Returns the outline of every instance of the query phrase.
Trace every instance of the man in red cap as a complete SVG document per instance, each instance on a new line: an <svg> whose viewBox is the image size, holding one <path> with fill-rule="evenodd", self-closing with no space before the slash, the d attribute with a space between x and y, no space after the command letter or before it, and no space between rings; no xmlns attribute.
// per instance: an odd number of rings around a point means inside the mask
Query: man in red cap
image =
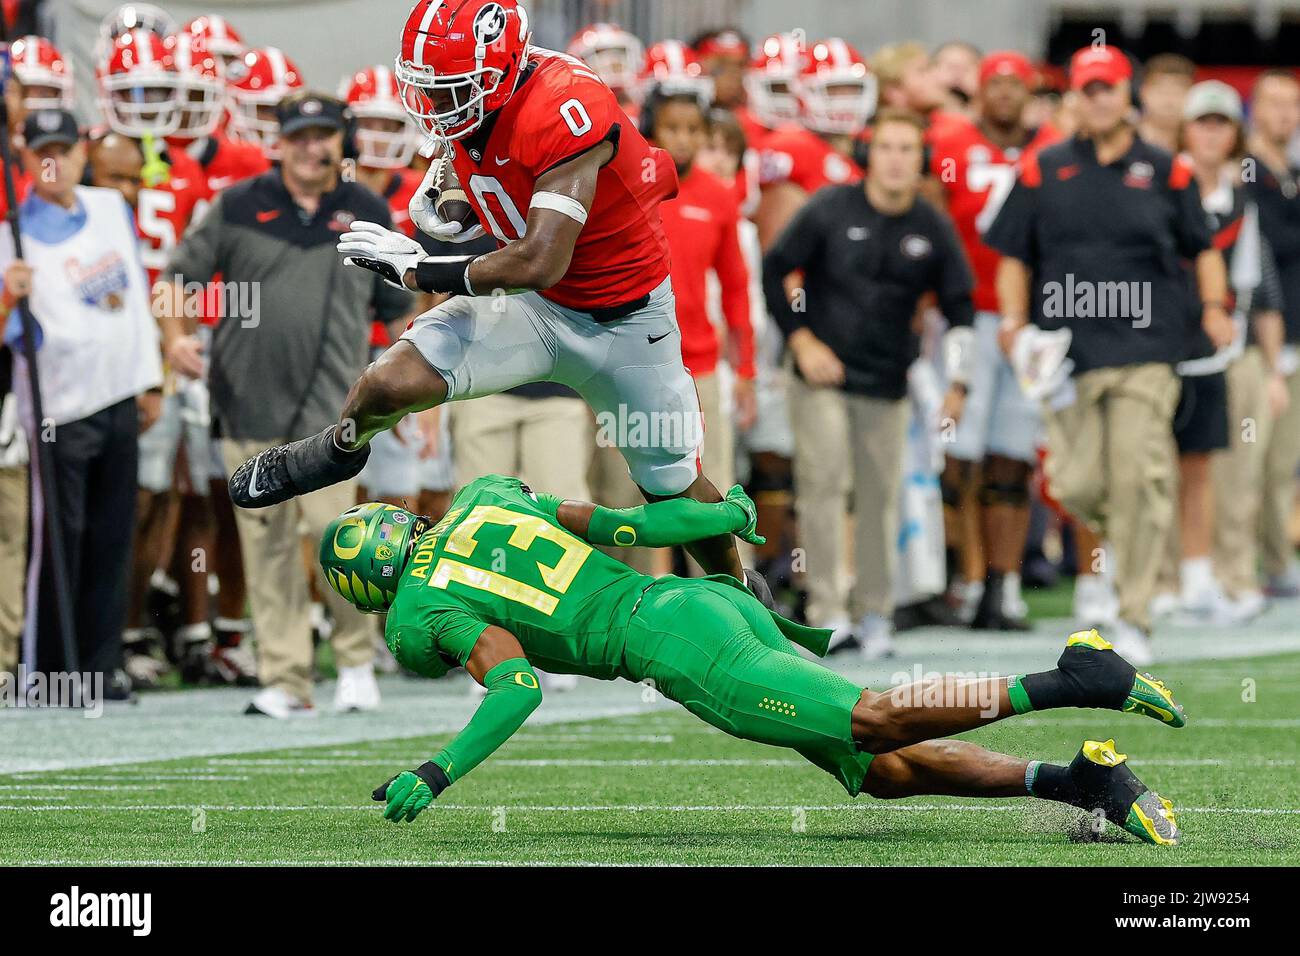
<svg viewBox="0 0 1300 956"><path fill-rule="evenodd" d="M1027 128L1024 119L1037 74L1027 57L1013 50L987 54L979 63L976 118L946 127L932 144L930 171L940 186L975 277L974 304L977 313L972 327L951 329L946 340L949 384L966 398L947 455L943 481L946 500L960 503L962 547L961 571L955 584L965 620L978 628L1021 631L1027 627L1019 583L1020 562L1028 529L1029 489L1041 427L1041 412L1022 392L1015 375L996 342L1000 320L996 283L1000 255L982 239L1013 187L1019 161L1061 138L1052 127Z"/></svg>
<svg viewBox="0 0 1300 956"><path fill-rule="evenodd" d="M1071 62L1071 86L1078 94L1079 132L1075 137L1022 159L1018 180L984 239L1003 255L997 277L1003 348L1011 352L1033 316L1040 327L1069 329L1071 375L1045 396L1048 452L1046 469L1052 497L1102 534L1109 544L1092 556L1092 570L1114 571L1120 607L1110 639L1132 657L1149 663L1149 608L1174 515L1176 473L1171 423L1180 388L1174 365L1188 356L1192 338L1188 320L1193 314L1218 348L1232 340L1233 325L1225 309L1226 269L1221 255L1213 246L1189 163L1141 139L1133 128L1129 60L1118 48L1093 45L1076 53Z"/></svg>

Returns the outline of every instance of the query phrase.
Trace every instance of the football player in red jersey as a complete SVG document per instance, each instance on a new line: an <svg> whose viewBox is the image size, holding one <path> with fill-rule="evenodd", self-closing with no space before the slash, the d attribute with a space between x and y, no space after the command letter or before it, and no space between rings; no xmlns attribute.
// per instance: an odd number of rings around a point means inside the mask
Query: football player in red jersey
<svg viewBox="0 0 1300 956"><path fill-rule="evenodd" d="M23 90L23 104L28 111L44 109L72 109L74 84L71 66L54 44L44 37L29 35L15 40L9 49L13 75L21 82Z"/></svg>
<svg viewBox="0 0 1300 956"><path fill-rule="evenodd" d="M626 108L634 104L638 74L642 67L645 55L644 46L635 35L616 25L608 23L594 23L579 30L567 45L567 54L589 65L614 93L620 104Z"/></svg>
<svg viewBox="0 0 1300 956"><path fill-rule="evenodd" d="M229 78L230 112L229 132L235 139L256 145L268 159L276 159L279 126L275 111L276 104L292 91L304 87L302 75L295 63L280 49L272 47L248 50Z"/></svg>
<svg viewBox="0 0 1300 956"><path fill-rule="evenodd" d="M422 317L355 383L339 423L308 439L268 450L237 468L230 481L232 498L243 507L267 506L354 476L364 467L369 439L410 412L546 379L570 385L596 410L601 440L613 441L622 451L632 477L650 500L680 496L715 502L722 496L698 468L701 427L698 398L682 358L659 203L676 195L677 177L671 158L629 125L612 92L588 66L566 55L531 48L527 14L516 0L418 0L405 25L396 70L408 111L424 131L442 138L481 227L442 221L423 187L411 209L418 227L437 238L470 237L486 226L501 246L488 254L430 258L416 241L372 223L355 223L338 245L350 265L369 269L401 287L455 295ZM692 554L707 571L746 578L731 536L718 536L693 545ZM425 183L442 185L446 162L432 165Z"/></svg>
<svg viewBox="0 0 1300 956"><path fill-rule="evenodd" d="M237 71L237 65L241 63L247 48L240 33L224 17L217 15L200 15L189 20L181 27L179 32L188 34L196 39L220 61L224 76L230 76L232 71Z"/></svg>
<svg viewBox="0 0 1300 956"><path fill-rule="evenodd" d="M731 111L743 107L745 102L745 78L751 57L749 40L739 31L734 29L723 29L706 32L694 40L691 46L714 85L713 106Z"/></svg>
<svg viewBox="0 0 1300 956"><path fill-rule="evenodd" d="M184 231L196 205L208 197L205 180L198 163L183 150L168 148L166 142L181 126L180 84L173 55L161 37L139 28L118 37L109 56L98 71L100 108L110 130L140 141L145 155L144 182L137 204L137 228L147 244L142 254L151 288L169 252Z"/></svg>
<svg viewBox="0 0 1300 956"><path fill-rule="evenodd" d="M760 178L762 197L755 218L763 248L767 249L811 194L824 185L846 183L862 178L862 169L851 159L856 137L862 132L875 109L877 85L863 57L843 39L833 38L814 43L804 58L796 90L801 108L801 125L787 124L764 138L760 156Z"/></svg>
<svg viewBox="0 0 1300 956"><path fill-rule="evenodd" d="M176 130L168 139L169 145L185 151L200 165L208 193L213 195L234 183L266 171L270 162L256 144L234 141L220 129L226 117L227 91L226 58L209 48L205 39L195 30L185 29L167 38L164 43L177 74L180 120ZM193 215L201 213L201 207Z"/></svg>
<svg viewBox="0 0 1300 956"><path fill-rule="evenodd" d="M1060 139L1051 127L1026 128L1022 120L1034 88L1035 72L1028 58L1014 51L991 53L980 62L977 119L947 126L931 143L931 173L942 186L946 202L976 279L973 297L977 314L972 328L951 330L947 350L953 379L967 390L942 479L952 499L962 501L962 582L954 582L954 594L973 627L1012 630L1027 629L1019 584L1020 563L1028 530L1030 481L1036 461L1041 418L1037 405L1023 394L1011 366L997 344L999 319L996 277L1000 256L981 240L1015 183L1018 160Z"/></svg>

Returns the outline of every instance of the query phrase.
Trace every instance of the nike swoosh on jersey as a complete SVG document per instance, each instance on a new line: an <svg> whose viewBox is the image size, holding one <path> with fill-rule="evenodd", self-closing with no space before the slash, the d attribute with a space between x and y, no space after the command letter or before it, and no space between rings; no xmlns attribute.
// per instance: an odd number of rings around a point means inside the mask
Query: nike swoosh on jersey
<svg viewBox="0 0 1300 956"><path fill-rule="evenodd" d="M511 162L511 158L509 157L503 159L501 158L494 157L494 161L497 166L502 166L506 165Z"/></svg>
<svg viewBox="0 0 1300 956"><path fill-rule="evenodd" d="M280 210L269 210L267 211L258 211L256 214L257 221L261 223L265 223L273 220L280 215Z"/></svg>

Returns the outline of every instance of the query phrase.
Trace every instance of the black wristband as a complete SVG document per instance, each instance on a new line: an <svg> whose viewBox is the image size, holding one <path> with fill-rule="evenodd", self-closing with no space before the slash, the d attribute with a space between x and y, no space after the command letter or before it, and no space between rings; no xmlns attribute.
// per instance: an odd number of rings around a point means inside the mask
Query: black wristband
<svg viewBox="0 0 1300 956"><path fill-rule="evenodd" d="M479 256L463 256L429 257L418 262L414 269L416 285L423 291L433 293L450 293L464 295L473 295L466 282L466 273L470 263Z"/></svg>
<svg viewBox="0 0 1300 956"><path fill-rule="evenodd" d="M413 772L422 779L429 787L435 798L451 784L443 768L429 760L416 769Z"/></svg>

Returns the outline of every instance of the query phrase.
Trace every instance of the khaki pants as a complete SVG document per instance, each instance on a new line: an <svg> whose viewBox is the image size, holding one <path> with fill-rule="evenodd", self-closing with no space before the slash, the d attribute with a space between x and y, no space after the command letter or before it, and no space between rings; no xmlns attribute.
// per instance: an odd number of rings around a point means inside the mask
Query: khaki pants
<svg viewBox="0 0 1300 956"><path fill-rule="evenodd" d="M704 437L701 453L701 464L703 472L723 495L735 481L735 431L731 417L723 412L721 382L716 373L695 378L704 428Z"/></svg>
<svg viewBox="0 0 1300 956"><path fill-rule="evenodd" d="M1122 620L1149 629L1149 610L1177 508L1177 454L1172 434L1172 418L1180 392L1179 381L1171 365L1148 363L1139 365L1092 370L1074 378L1077 396L1073 405L1047 414L1048 456L1044 467L1052 494L1073 515L1099 529L1111 546Z"/></svg>
<svg viewBox="0 0 1300 956"><path fill-rule="evenodd" d="M313 653L310 619L310 599L301 546L300 527L317 543L328 523L356 503L356 481L347 481L281 504L258 510L234 509L256 637L259 679L264 687L278 686L303 702L311 702ZM320 586L336 621L331 642L338 667L350 667L372 663L374 656L371 622L322 580ZM222 440L222 453L227 473L260 452L283 441L237 440Z"/></svg>
<svg viewBox="0 0 1300 956"><path fill-rule="evenodd" d="M1259 348L1252 347L1227 369L1229 448L1214 456L1212 467L1215 507L1214 564L1217 577L1229 595L1235 597L1258 588L1257 533L1263 488L1263 468L1266 443L1271 425L1267 401L1267 374Z"/></svg>
<svg viewBox="0 0 1300 956"><path fill-rule="evenodd" d="M527 398L505 394L485 396L455 405L451 418L457 487L461 487L486 474L503 474L519 477L536 491L581 500L589 498L587 475L593 446L589 423L592 416L587 404L577 397Z"/></svg>
<svg viewBox="0 0 1300 956"><path fill-rule="evenodd" d="M808 623L822 626L855 620L865 613L892 614L898 528L898 505L909 410L906 400L887 400L849 394L834 388L813 388L794 375L790 383L791 419L795 442L793 468L799 540L806 557L806 577L809 594ZM850 596L845 573L845 528L850 494L853 500L856 579Z"/></svg>
<svg viewBox="0 0 1300 956"><path fill-rule="evenodd" d="M27 564L28 492L29 468L25 465L14 468L0 468L0 681L5 679L2 675L16 673L19 658L20 636L22 630Z"/></svg>
<svg viewBox="0 0 1300 956"><path fill-rule="evenodd" d="M1260 510L1260 533L1261 561L1265 574L1282 574L1294 559L1294 549L1289 532L1296 491L1296 471L1300 461L1300 371L1295 371L1287 378L1290 401L1284 413L1271 424L1268 437L1261 440L1267 446L1264 452L1262 504Z"/></svg>

